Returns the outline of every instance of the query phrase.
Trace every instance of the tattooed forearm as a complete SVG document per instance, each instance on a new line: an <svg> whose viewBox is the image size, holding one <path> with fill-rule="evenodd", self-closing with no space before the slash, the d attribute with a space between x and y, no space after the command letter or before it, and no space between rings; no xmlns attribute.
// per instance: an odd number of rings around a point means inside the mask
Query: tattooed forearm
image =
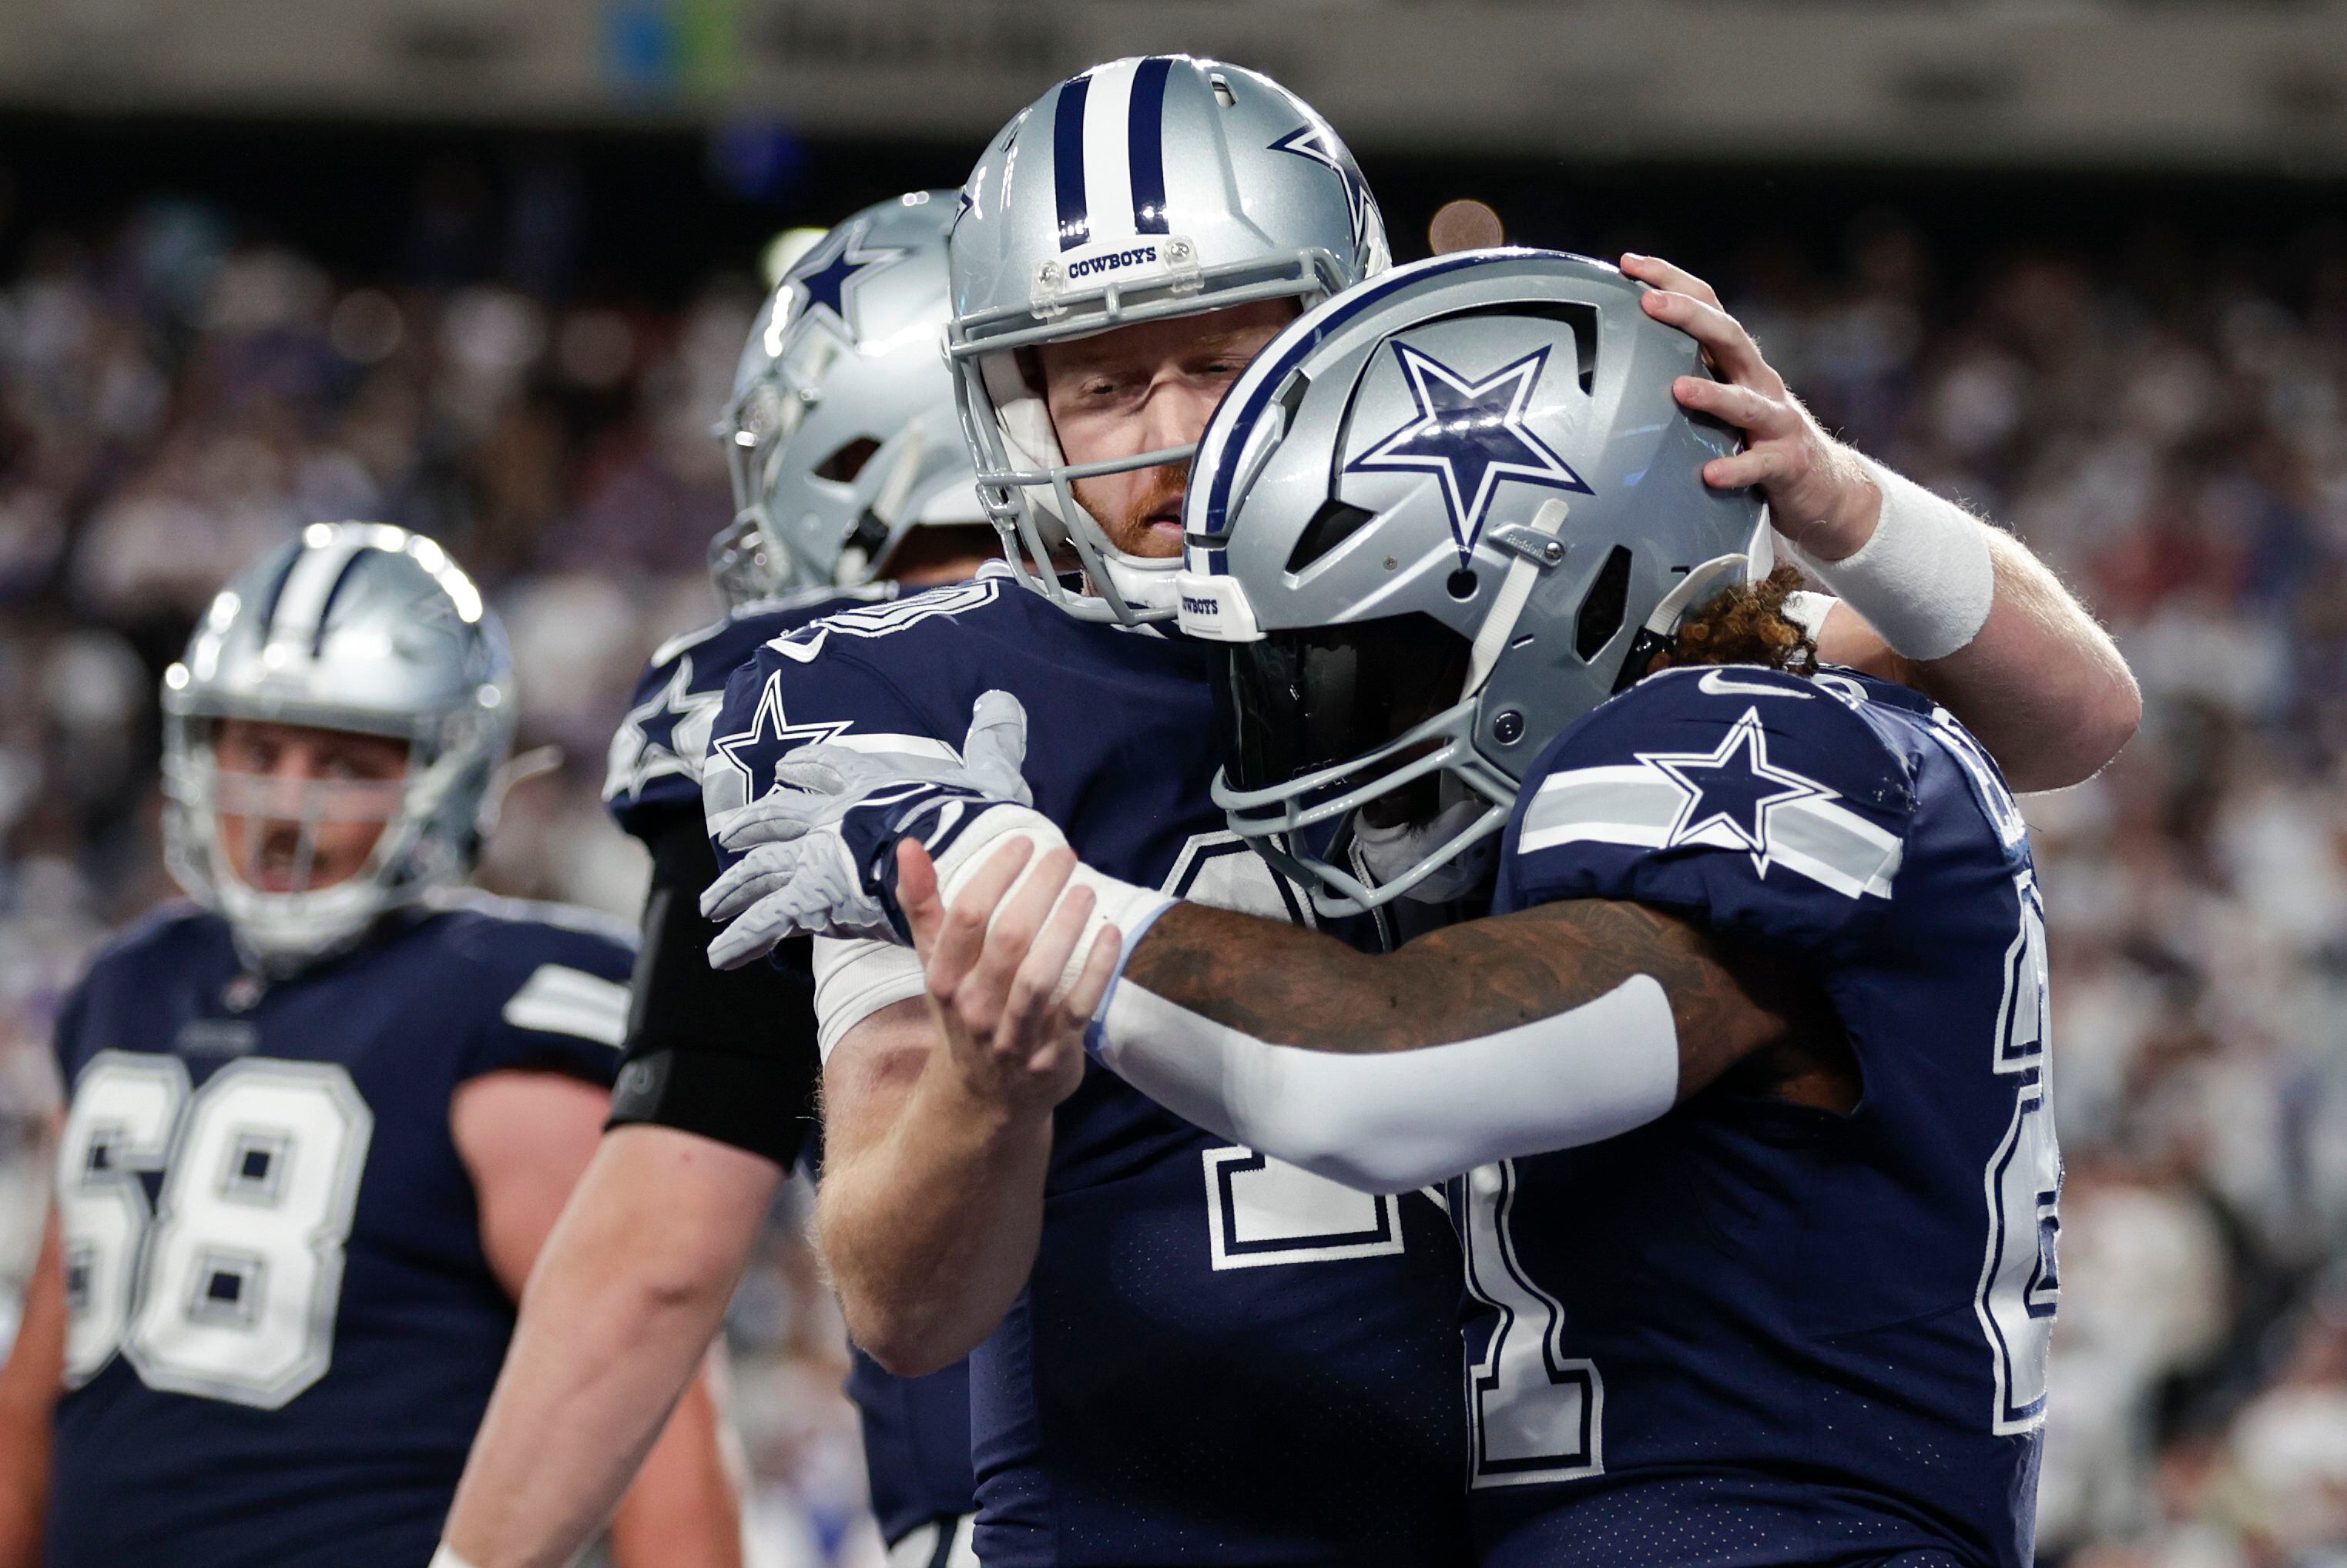
<svg viewBox="0 0 2347 1568"><path fill-rule="evenodd" d="M1640 905L1592 901L1565 902L1447 927L1385 956L1368 956L1309 930L1194 905L1180 905L1154 924L1127 966L1127 978L1203 1015L1266 1040L1333 1052L1377 1052L1416 1049L1488 1034L1585 1004L1641 973L1664 985L1681 1041L1681 1092L1693 1093L1756 1050L1781 1040L1807 999L1789 994L1772 967L1745 960L1695 926Z"/></svg>

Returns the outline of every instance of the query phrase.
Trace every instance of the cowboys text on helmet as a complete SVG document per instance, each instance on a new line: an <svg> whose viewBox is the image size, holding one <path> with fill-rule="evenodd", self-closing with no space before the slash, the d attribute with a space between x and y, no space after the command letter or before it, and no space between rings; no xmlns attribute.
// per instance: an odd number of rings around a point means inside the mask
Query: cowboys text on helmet
<svg viewBox="0 0 2347 1568"><path fill-rule="evenodd" d="M1077 489L1110 476L1164 469L1155 488L1176 491L1204 415L1146 451L1125 440L1090 462L1065 449L1030 352L1171 318L1202 317L1271 302L1313 302L1385 269L1389 257L1378 209L1343 143L1312 108L1266 77L1235 66L1184 56L1152 56L1105 63L1055 87L1000 132L969 177L952 233L953 313L948 341L965 431L978 461L981 496L1024 581L1083 618L1130 620L1170 617L1176 543L1147 555L1103 528ZM1079 565L1092 592L1065 587L1059 572Z"/></svg>

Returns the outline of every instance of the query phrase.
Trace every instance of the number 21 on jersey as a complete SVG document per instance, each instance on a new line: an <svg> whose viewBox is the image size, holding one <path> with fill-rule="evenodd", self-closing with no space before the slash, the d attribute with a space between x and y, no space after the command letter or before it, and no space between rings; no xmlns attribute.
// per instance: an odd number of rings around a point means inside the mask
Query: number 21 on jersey
<svg viewBox="0 0 2347 1568"><path fill-rule="evenodd" d="M107 1050L94 1057L77 1082L60 1150L58 1189L69 1317L65 1370L69 1388L87 1384L120 1351L148 1387L274 1410L313 1384L328 1369L346 1244L374 1120L344 1067L255 1057L229 1064L192 1092L186 1066L175 1057ZM160 1172L160 1193L150 1214L141 1173Z"/></svg>

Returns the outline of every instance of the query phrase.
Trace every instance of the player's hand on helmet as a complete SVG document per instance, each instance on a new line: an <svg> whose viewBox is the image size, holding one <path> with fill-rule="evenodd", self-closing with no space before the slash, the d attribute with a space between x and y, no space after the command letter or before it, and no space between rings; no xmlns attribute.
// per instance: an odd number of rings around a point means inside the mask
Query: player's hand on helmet
<svg viewBox="0 0 2347 1568"><path fill-rule="evenodd" d="M992 690L977 700L960 762L900 753L872 753L828 744L807 747L777 765L778 789L711 824L713 837L743 856L704 891L700 907L704 918L729 923L708 949L712 967L733 968L764 955L782 940L797 934L902 941L907 938L893 918L883 876L897 837L949 801L1027 804L1032 796L1020 771L1025 751L1026 713L1014 696Z"/></svg>
<svg viewBox="0 0 2347 1568"><path fill-rule="evenodd" d="M928 1001L966 1089L981 1098L1016 1108L1047 1110L1071 1095L1082 1079L1086 1029L1114 974L1122 938L1115 926L1103 927L1094 938L1074 982L1055 997L1095 902L1091 888L1069 886L1078 857L1066 846L1050 850L1022 883L1034 846L1023 837L1008 843L983 860L949 908L942 901L933 864L918 841L907 837L897 848L897 896L924 963Z"/></svg>
<svg viewBox="0 0 2347 1568"><path fill-rule="evenodd" d="M1747 446L1742 453L1709 461L1703 471L1706 484L1721 489L1759 486L1777 531L1820 560L1840 560L1865 544L1880 515L1881 497L1853 452L1827 433L1767 361L1748 332L1723 309L1715 290L1703 280L1659 258L1626 252L1620 262L1624 273L1652 286L1641 302L1648 314L1696 338L1719 380L1682 375L1673 387L1678 403L1744 431Z"/></svg>

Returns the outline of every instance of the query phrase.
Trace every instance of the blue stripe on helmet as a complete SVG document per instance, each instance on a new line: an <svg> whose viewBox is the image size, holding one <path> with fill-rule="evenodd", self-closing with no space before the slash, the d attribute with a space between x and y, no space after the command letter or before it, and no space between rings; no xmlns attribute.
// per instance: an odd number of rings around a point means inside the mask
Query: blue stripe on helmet
<svg viewBox="0 0 2347 1568"><path fill-rule="evenodd" d="M1521 260L1527 252L1513 249L1501 255L1471 253L1391 272L1373 282L1358 285L1348 294L1337 296L1332 308L1307 332L1293 342L1256 380L1245 403L1234 413L1221 451L1235 456L1243 451L1255 423L1262 416L1288 374L1337 329L1398 290L1446 272L1503 260ZM1235 464L1219 462L1210 481L1203 536L1217 538L1228 535L1227 516ZM1226 549L1219 545L1210 551L1210 571L1218 574L1227 571Z"/></svg>
<svg viewBox="0 0 2347 1568"><path fill-rule="evenodd" d="M259 610L258 620L263 641L271 635L280 602L292 573L306 551L307 547L296 544L288 553L267 589Z"/></svg>
<svg viewBox="0 0 2347 1568"><path fill-rule="evenodd" d="M311 654L313 658L322 657L332 610L336 600L366 557L374 552L372 547L361 547L346 559L319 606L316 624L312 637Z"/></svg>
<svg viewBox="0 0 2347 1568"><path fill-rule="evenodd" d="M1055 103L1053 133L1055 181L1060 249L1066 251L1085 243L1091 235L1084 173L1083 127L1090 77L1076 77L1061 85Z"/></svg>
<svg viewBox="0 0 2347 1568"><path fill-rule="evenodd" d="M1136 67L1129 103L1128 148L1134 232L1163 234L1168 232L1163 139L1164 99L1169 74L1174 62L1170 56L1147 56Z"/></svg>

